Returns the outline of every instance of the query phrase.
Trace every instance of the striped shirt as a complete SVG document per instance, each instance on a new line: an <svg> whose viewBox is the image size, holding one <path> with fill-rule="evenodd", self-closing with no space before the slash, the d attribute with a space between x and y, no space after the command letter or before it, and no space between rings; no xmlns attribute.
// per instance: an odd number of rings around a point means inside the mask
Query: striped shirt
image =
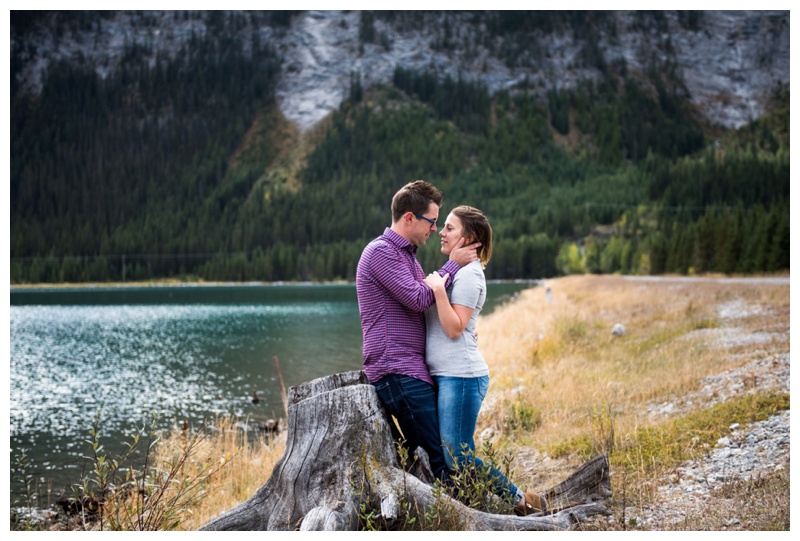
<svg viewBox="0 0 800 541"><path fill-rule="evenodd" d="M363 349L364 371L370 382L376 382L388 374L402 374L434 384L425 363L426 336L425 311L436 301L433 292L424 282L425 274L416 257L417 247L387 227L383 234L368 244L361 255L356 272L356 286L363 336ZM454 261L449 261L438 271L442 274L449 272L448 285L460 268Z"/></svg>

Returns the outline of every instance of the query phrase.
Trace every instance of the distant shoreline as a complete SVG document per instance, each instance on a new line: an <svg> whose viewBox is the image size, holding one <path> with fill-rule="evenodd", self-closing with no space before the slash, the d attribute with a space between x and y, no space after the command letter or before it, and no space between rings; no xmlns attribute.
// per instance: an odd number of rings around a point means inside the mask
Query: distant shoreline
<svg viewBox="0 0 800 541"><path fill-rule="evenodd" d="M159 280L117 282L54 283L16 284L10 284L11 290L20 289L72 289L109 288L182 287L206 287L287 286L330 285L354 285L355 282L343 280L319 281L245 281L241 282L233 281L184 281L176 279L163 279ZM779 282L790 279L790 273L786 272L746 275L734 275L714 274L690 276L680 275L619 275L627 279L647 281L670 280L688 281L719 280L747 281L758 280L775 280ZM542 285L548 280L553 280L559 277L537 279L518 279L488 280L488 283L529 283L533 285Z"/></svg>

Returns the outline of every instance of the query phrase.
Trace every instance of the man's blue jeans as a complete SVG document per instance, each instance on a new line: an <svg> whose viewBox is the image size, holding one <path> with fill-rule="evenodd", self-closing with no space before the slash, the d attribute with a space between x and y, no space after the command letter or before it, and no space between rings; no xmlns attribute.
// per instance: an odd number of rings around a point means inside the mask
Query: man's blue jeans
<svg viewBox="0 0 800 541"><path fill-rule="evenodd" d="M413 452L418 446L423 448L428 454L432 471L436 478L445 480L449 474L442 449L437 413L437 401L435 387L421 380L400 374L389 374L373 384L388 414L395 417L406 441L405 446L409 451L409 458L413 458Z"/></svg>
<svg viewBox="0 0 800 541"><path fill-rule="evenodd" d="M477 468L488 468L489 474L494 479L495 493L502 497L514 496L517 492L517 487L512 483L498 470L475 456L474 432L478 415L489 386L489 376L466 378L444 376L433 376L438 388L438 409L439 427L447 466L453 472L457 463L460 468L472 460Z"/></svg>

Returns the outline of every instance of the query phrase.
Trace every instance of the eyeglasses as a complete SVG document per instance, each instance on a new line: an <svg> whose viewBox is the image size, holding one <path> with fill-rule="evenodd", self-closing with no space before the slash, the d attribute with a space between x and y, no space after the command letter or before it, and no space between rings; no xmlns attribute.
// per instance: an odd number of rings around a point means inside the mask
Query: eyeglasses
<svg viewBox="0 0 800 541"><path fill-rule="evenodd" d="M419 219L427 221L430 225L431 227L435 227L438 218L436 219L431 219L424 216L420 214L413 212L412 213L413 215Z"/></svg>

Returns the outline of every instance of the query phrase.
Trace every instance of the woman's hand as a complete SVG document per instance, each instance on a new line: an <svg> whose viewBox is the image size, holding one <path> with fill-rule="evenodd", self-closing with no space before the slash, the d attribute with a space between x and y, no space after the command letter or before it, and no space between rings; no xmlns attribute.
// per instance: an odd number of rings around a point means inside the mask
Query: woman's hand
<svg viewBox="0 0 800 541"><path fill-rule="evenodd" d="M449 276L448 272L444 276L440 276L437 272L433 272L427 276L424 281L434 292L438 289L444 290L446 282Z"/></svg>
<svg viewBox="0 0 800 541"><path fill-rule="evenodd" d="M437 272L433 272L423 280L434 292L438 315L442 327L449 338L454 340L462 334L475 309L461 305L451 305L447 296L445 285L450 274L448 273L441 277Z"/></svg>

